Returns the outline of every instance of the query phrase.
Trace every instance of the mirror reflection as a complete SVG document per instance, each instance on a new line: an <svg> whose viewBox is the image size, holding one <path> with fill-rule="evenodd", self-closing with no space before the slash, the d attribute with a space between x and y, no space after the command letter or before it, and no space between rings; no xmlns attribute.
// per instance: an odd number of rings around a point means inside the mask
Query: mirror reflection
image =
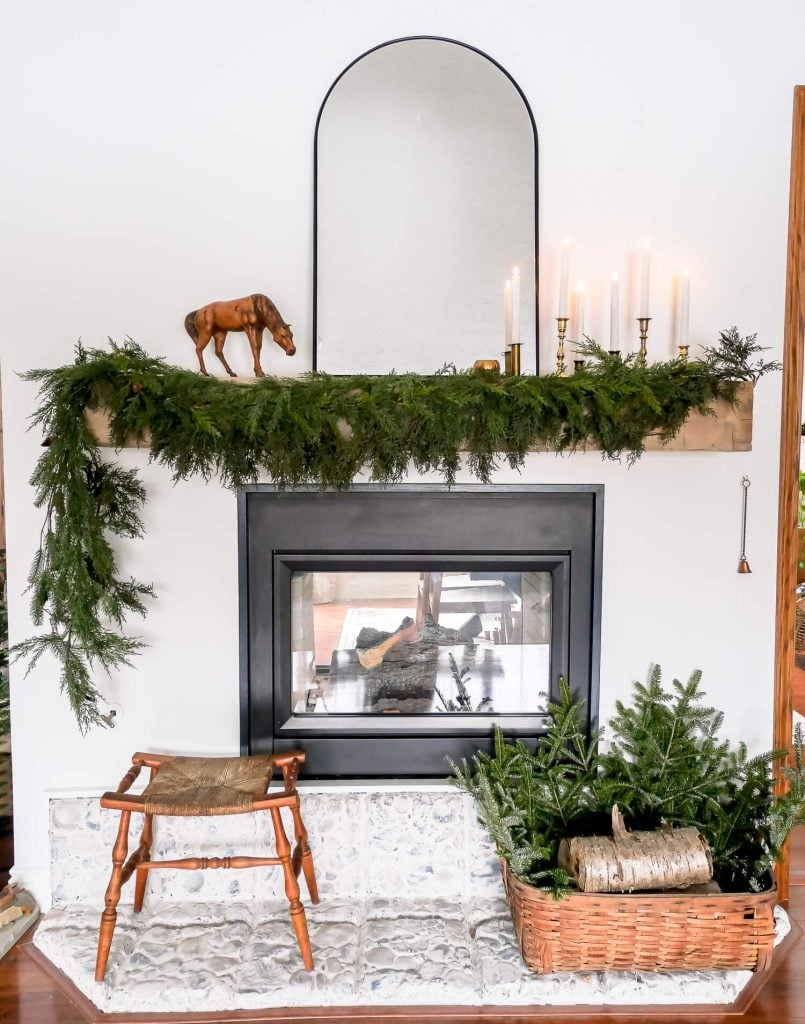
<svg viewBox="0 0 805 1024"><path fill-rule="evenodd" d="M465 572L398 571L338 572L293 572L291 588L292 598L293 714L523 714L539 712L550 678L551 608L551 572L490 572L469 570Z"/></svg>
<svg viewBox="0 0 805 1024"><path fill-rule="evenodd" d="M317 132L316 368L333 373L437 372L447 362L464 369L482 358L502 358L504 332L503 287L516 265L522 282L521 328L523 370L533 372L536 367L536 310L535 269L536 178L535 135L527 106L511 79L487 57L461 44L435 39L410 39L383 46L360 59L338 79L323 107Z"/></svg>

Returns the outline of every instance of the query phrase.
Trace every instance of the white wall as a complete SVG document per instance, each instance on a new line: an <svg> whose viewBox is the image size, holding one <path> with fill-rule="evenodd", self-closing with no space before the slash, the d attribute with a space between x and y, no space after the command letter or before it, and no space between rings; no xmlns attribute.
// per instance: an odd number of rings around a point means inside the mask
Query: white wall
<svg viewBox="0 0 805 1024"><path fill-rule="evenodd" d="M805 79L805 7L796 3L677 2L673 4L453 0L272 2L78 3L32 2L7 11L2 90L6 98L0 180L4 224L0 271L11 639L30 634L24 578L41 528L28 483L41 438L24 430L36 396L14 373L26 368L67 362L77 336L92 344L129 334L175 363L193 367L193 351L181 325L186 312L212 299L266 290L293 324L299 351L292 364L274 345L264 349L267 372L302 371L310 360L312 133L319 102L333 78L356 54L385 39L417 32L455 37L484 49L510 69L530 100L539 126L544 358L549 359L558 247L565 232L575 239L589 293L588 331L601 335L604 293L611 269L648 234L655 249L653 355L670 352L670 275L685 262L694 274L692 340L712 342L718 329L736 323L779 351L782 333L792 85ZM754 451L746 454L648 454L634 470L589 456L531 456L523 478L531 481L600 481L606 484L605 576L602 651L602 713L657 659L677 675L701 666L712 700L726 709L728 730L758 746L771 740L776 491L780 381L764 380L757 395ZM44 663L26 680L13 671L13 726L18 876L42 889L47 857L47 789L113 786L136 748L225 753L237 751L236 499L213 483L172 484L163 468L148 466L146 453L126 451L120 461L141 467L149 495L145 540L120 549L124 569L154 582L160 595L141 631L151 646L132 671L122 672L104 688L125 710L118 729L81 738L59 693L53 666ZM754 574L737 576L740 477L751 475L748 551ZM237 370L248 372L247 348L234 339L231 354Z"/></svg>

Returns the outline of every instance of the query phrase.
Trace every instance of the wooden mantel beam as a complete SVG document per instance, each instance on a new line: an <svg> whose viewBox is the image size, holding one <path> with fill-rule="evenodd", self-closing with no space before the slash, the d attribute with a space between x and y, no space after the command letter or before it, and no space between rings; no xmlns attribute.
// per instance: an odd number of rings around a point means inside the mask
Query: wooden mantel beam
<svg viewBox="0 0 805 1024"><path fill-rule="evenodd" d="M734 407L724 400L713 404L713 415L692 413L676 437L664 444L658 436L650 436L646 442L646 450L653 452L707 451L716 452L740 452L751 451L752 445L753 385L747 382L739 387L737 402ZM109 417L105 409L86 410L85 415L95 438L101 446L110 447ZM125 447L149 447L149 438L146 433L141 439L130 437ZM235 383L248 383L252 378L234 378ZM536 448L534 452L554 449ZM584 450L595 450L594 445Z"/></svg>

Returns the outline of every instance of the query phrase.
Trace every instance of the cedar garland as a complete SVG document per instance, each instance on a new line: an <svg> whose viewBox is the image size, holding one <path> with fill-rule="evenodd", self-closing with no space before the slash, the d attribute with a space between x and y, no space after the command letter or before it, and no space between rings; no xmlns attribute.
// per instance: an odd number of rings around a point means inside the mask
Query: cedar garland
<svg viewBox="0 0 805 1024"><path fill-rule="evenodd" d="M41 542L29 573L32 619L47 630L17 645L13 655L29 659L28 672L45 653L54 654L61 666L61 681L82 732L100 722L99 695L91 677L98 666L107 671L129 663L142 644L122 631L129 613L146 614L145 600L153 596L150 585L120 578L110 537L131 538L142 535L141 508L146 496L137 474L104 460L84 418L84 410L102 407L109 411L113 441L121 447L128 435L150 434L150 457L171 469L174 480L217 475L232 490L266 476L282 489L304 484L344 490L361 471L380 484L398 482L413 468L420 473L436 472L452 485L465 452L466 466L479 481L488 482L501 460L520 470L530 448L541 444L564 454L592 441L606 458L637 460L650 433L673 438L693 410L705 413L714 399L734 400L737 380L755 379L776 365L750 362L760 350L753 335L745 339L732 327L702 362L673 361L640 366L634 358L611 357L591 341L579 348L589 365L575 376L503 377L485 372L445 372L433 376L407 375L333 377L316 372L289 379L266 377L244 388L168 365L131 341L102 350L78 347L75 363L60 368L33 370L22 376L39 385L40 404L31 421L49 440L32 478L36 506L46 510Z"/></svg>

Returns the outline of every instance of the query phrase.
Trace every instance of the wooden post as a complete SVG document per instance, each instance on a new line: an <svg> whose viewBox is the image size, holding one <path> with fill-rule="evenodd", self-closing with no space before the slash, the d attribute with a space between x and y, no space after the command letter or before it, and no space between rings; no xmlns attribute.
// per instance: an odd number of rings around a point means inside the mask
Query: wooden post
<svg viewBox="0 0 805 1024"><path fill-rule="evenodd" d="M319 897L312 855L309 845L307 832L302 819L298 801L291 808L294 824L296 842L295 857L297 849L301 850L301 865L311 901L314 905L319 903Z"/></svg>
<svg viewBox="0 0 805 1024"><path fill-rule="evenodd" d="M285 890L290 906L290 916L305 967L308 971L312 971L314 965L304 908L300 900L300 888L292 864L291 847L285 832L279 807L271 807L270 811L274 828L277 854L282 863L285 879Z"/></svg>
<svg viewBox="0 0 805 1024"><path fill-rule="evenodd" d="M99 940L96 964L95 980L99 982L103 981L116 922L116 908L120 898L123 868L128 848L128 833L131 811L122 810L118 832L112 855L113 868L105 898L105 908L102 914L99 935Z"/></svg>
<svg viewBox="0 0 805 1024"><path fill-rule="evenodd" d="M146 861L150 859L153 836L153 815L145 813L143 826L138 851L140 861ZM136 869L135 882L134 911L139 913L142 909L149 868L138 865Z"/></svg>
<svg viewBox="0 0 805 1024"><path fill-rule="evenodd" d="M805 85L795 88L792 141L783 361L778 518L774 716L774 745L776 749L790 748L792 739L792 697L795 648L795 594L798 553L798 493L803 383L803 333L805 329ZM789 890L790 852L788 841L783 848L783 858L777 869L777 882L780 901L787 902ZM778 774L775 791L784 792L787 784Z"/></svg>

